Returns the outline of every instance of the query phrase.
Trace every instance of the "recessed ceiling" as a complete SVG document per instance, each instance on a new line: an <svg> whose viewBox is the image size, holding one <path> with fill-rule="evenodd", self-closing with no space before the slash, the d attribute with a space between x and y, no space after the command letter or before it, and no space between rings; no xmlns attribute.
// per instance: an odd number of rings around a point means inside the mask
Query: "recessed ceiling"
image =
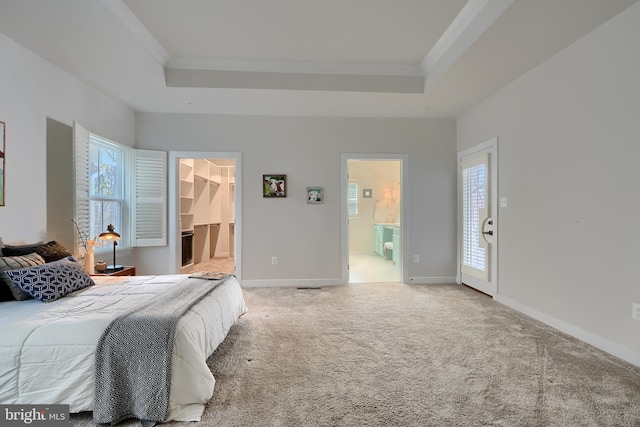
<svg viewBox="0 0 640 427"><path fill-rule="evenodd" d="M201 0L124 0L125 5L136 15L172 58L199 58L224 60L375 64L419 64L464 5L467 0L333 0L311 1L289 0L225 0L221 1Z"/></svg>
<svg viewBox="0 0 640 427"><path fill-rule="evenodd" d="M314 1L288 0L3 0L0 4L0 31L45 59L141 112L162 112L304 116L375 117L456 117L598 26L639 0L330 0Z"/></svg>

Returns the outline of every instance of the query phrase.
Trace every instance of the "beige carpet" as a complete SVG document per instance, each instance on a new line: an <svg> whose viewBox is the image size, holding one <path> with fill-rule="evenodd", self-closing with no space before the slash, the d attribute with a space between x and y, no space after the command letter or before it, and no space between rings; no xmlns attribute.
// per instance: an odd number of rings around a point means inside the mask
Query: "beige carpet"
<svg viewBox="0 0 640 427"><path fill-rule="evenodd" d="M375 283L307 290L287 288L244 289L249 311L231 330L227 338L208 362L217 380L214 396L208 405L201 423L169 423L194 427L237 426L640 426L640 369L507 308L470 289L454 285L412 285ZM72 417L71 426L89 425L90 417L81 414Z"/></svg>

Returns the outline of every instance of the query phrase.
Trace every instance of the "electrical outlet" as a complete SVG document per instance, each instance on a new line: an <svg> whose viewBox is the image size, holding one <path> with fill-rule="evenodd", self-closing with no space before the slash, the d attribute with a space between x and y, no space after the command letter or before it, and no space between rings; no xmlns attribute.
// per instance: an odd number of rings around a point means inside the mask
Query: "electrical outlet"
<svg viewBox="0 0 640 427"><path fill-rule="evenodd" d="M636 320L640 320L640 303L632 303L632 319Z"/></svg>
<svg viewBox="0 0 640 427"><path fill-rule="evenodd" d="M419 256L418 254L414 254L413 257L413 263L419 263Z"/></svg>
<svg viewBox="0 0 640 427"><path fill-rule="evenodd" d="M278 264L278 260L277 256L272 256L271 261L272 265L276 265Z"/></svg>

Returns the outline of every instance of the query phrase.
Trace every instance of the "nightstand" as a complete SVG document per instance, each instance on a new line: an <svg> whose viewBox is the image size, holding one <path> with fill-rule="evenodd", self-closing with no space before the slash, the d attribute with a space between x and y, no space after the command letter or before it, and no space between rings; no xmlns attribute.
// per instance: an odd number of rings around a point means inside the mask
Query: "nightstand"
<svg viewBox="0 0 640 427"><path fill-rule="evenodd" d="M96 273L90 275L92 276L135 276L136 274L136 270L135 266L124 266L122 270L112 272L102 273Z"/></svg>

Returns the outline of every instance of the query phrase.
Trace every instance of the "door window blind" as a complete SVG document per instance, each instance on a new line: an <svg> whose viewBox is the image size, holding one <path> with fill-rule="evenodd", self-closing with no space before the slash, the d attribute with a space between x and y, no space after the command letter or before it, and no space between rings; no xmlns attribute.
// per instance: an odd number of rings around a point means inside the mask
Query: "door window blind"
<svg viewBox="0 0 640 427"><path fill-rule="evenodd" d="M480 245L482 221L481 212L487 208L487 178L486 174L487 170L486 164L484 162L476 164L463 165L462 176L462 216L463 220L462 227L462 265L483 271L486 271L486 249Z"/></svg>

